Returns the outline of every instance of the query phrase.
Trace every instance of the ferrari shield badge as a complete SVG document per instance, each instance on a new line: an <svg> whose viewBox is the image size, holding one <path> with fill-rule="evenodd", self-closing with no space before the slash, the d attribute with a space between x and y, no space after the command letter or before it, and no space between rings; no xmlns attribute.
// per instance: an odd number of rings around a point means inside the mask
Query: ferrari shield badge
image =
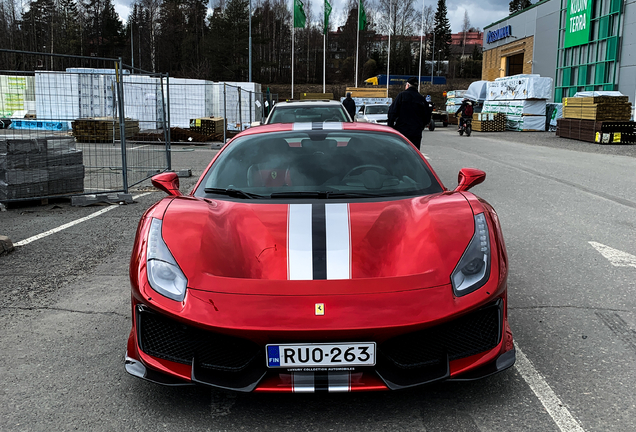
<svg viewBox="0 0 636 432"><path fill-rule="evenodd" d="M322 303L316 303L315 306L315 315L319 316L324 315L325 311L324 304Z"/></svg>
<svg viewBox="0 0 636 432"><path fill-rule="evenodd" d="M272 170L270 174L272 178L272 179L276 179L277 175L277 171L273 170Z"/></svg>

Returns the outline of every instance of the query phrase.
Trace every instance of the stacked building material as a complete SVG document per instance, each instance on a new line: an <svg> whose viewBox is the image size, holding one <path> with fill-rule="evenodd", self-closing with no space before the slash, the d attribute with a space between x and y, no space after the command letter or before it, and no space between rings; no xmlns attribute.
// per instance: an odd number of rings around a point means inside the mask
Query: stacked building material
<svg viewBox="0 0 636 432"><path fill-rule="evenodd" d="M48 182L48 191L49 195L56 195L76 193L82 193L84 189L85 168L83 162L83 154L82 150L76 149L73 137L66 138L51 138L47 139L47 160Z"/></svg>
<svg viewBox="0 0 636 432"><path fill-rule="evenodd" d="M17 111L35 112L35 91L34 93L35 84L34 77L30 76L16 76L0 75L0 118L6 118L10 117Z"/></svg>
<svg viewBox="0 0 636 432"><path fill-rule="evenodd" d="M501 113L473 113L472 129L473 131L486 132L501 132L505 131L506 127L506 115Z"/></svg>
<svg viewBox="0 0 636 432"><path fill-rule="evenodd" d="M119 119L111 117L98 117L94 118L80 118L72 122L73 135L77 142L94 143L105 143L112 142L120 139L121 133ZM125 134L126 138L131 138L139 133L139 120L125 119Z"/></svg>
<svg viewBox="0 0 636 432"><path fill-rule="evenodd" d="M606 120L617 121L630 121L632 113L632 106L627 96L591 96L589 97L569 97L563 98L563 114L564 118L581 119L602 121Z"/></svg>
<svg viewBox="0 0 636 432"><path fill-rule="evenodd" d="M48 192L48 173L46 169L46 139L1 139L0 144L0 201L14 199L46 196Z"/></svg>
<svg viewBox="0 0 636 432"><path fill-rule="evenodd" d="M445 110L450 114L454 114L457 110L461 104L466 90L453 90L446 93L446 98Z"/></svg>
<svg viewBox="0 0 636 432"><path fill-rule="evenodd" d="M502 113L506 114L507 120L506 129L516 131L546 131L546 103L552 96L552 78L544 77L534 74L521 74L507 77L498 78L493 82L487 82L487 97L482 112Z"/></svg>
<svg viewBox="0 0 636 432"><path fill-rule="evenodd" d="M581 119L562 118L557 120L557 128L556 132L557 136L579 140L593 143L606 144L636 144L636 122L626 121L600 121Z"/></svg>
<svg viewBox="0 0 636 432"><path fill-rule="evenodd" d="M34 198L70 193L83 192L84 167L81 151L75 149L71 138L62 139L54 138L22 139L9 138L0 140L0 201Z"/></svg>
<svg viewBox="0 0 636 432"><path fill-rule="evenodd" d="M204 118L190 119L190 130L210 137L211 140L223 140L224 124L224 118L220 117L208 117Z"/></svg>

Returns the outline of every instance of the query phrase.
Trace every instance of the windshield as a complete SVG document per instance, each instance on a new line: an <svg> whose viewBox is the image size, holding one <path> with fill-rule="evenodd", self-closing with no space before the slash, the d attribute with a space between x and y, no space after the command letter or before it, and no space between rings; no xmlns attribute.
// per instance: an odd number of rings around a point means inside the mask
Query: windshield
<svg viewBox="0 0 636 432"><path fill-rule="evenodd" d="M382 105L380 106L367 106L365 110L366 114L387 114L389 109L388 105Z"/></svg>
<svg viewBox="0 0 636 432"><path fill-rule="evenodd" d="M271 117L267 124L280 123L309 122L347 122L351 121L346 116L343 107L338 105L324 106L285 106L277 105L272 113Z"/></svg>
<svg viewBox="0 0 636 432"><path fill-rule="evenodd" d="M330 130L309 130L269 133L245 136L236 140L221 153L194 193L197 197L207 197L223 195L240 199L318 198L322 199L341 198L361 199L365 198L415 196L441 192L442 188L420 155L412 146L396 135L381 132Z"/></svg>

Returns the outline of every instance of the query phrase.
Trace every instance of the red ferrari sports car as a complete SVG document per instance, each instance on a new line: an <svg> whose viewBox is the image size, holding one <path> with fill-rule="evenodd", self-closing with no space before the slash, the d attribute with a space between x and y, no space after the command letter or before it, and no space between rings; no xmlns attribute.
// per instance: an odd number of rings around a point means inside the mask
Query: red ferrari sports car
<svg viewBox="0 0 636 432"><path fill-rule="evenodd" d="M127 343L126 370L135 376L166 385L202 384L244 392L296 392L397 390L442 380L473 380L501 371L515 364L515 351L507 317L507 281L508 259L497 214L490 205L467 190L485 180L485 172L467 167L460 171L458 187L446 189L423 155L400 134L385 126L363 123L298 123L261 126L241 132L219 152L188 195L181 194L175 173L162 173L152 178L153 185L169 194L146 211L139 224L130 263L132 295L132 329Z"/></svg>

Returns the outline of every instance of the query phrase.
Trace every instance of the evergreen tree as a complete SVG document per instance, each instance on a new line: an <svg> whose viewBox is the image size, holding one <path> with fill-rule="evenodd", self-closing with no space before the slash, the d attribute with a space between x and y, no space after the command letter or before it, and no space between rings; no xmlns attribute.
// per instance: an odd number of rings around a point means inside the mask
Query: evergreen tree
<svg viewBox="0 0 636 432"><path fill-rule="evenodd" d="M210 37L207 43L207 55L210 61L212 80L246 81L248 77L247 69L248 65L248 0L229 0L223 12L214 14L210 19Z"/></svg>
<svg viewBox="0 0 636 432"><path fill-rule="evenodd" d="M55 46L55 52L64 54L77 55L81 55L81 32L80 15L75 0L59 0L58 13L58 23L56 27L57 38L57 42Z"/></svg>
<svg viewBox="0 0 636 432"><path fill-rule="evenodd" d="M440 61L449 59L450 55L450 48L452 39L450 23L447 17L447 9L445 0L438 0L437 10L435 14L434 23L435 44L434 47L435 59Z"/></svg>
<svg viewBox="0 0 636 432"><path fill-rule="evenodd" d="M156 61L157 70L167 72L173 76L182 76L183 67L182 60L184 57L182 50L183 42L186 35L186 23L183 11L183 0L165 0L160 7L158 22L159 30L156 36L156 42L158 47Z"/></svg>
<svg viewBox="0 0 636 432"><path fill-rule="evenodd" d="M532 4L531 0L511 0L509 4L509 10L510 14L520 11L527 8L531 6Z"/></svg>
<svg viewBox="0 0 636 432"><path fill-rule="evenodd" d="M55 13L55 6L52 0L34 0L29 5L29 10L23 14L21 26L23 30L26 42L26 49L30 51L41 52L51 52L53 39L53 21Z"/></svg>

